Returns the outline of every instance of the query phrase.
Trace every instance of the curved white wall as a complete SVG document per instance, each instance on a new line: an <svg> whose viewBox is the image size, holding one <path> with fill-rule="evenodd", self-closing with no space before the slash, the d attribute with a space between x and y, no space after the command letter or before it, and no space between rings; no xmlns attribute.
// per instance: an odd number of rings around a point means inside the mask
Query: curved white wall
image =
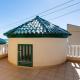
<svg viewBox="0 0 80 80"><path fill-rule="evenodd" d="M16 65L17 65L17 57L18 55L17 44L33 44L33 66L45 66L54 65L62 63L66 60L66 52L67 48L66 50L67 46L67 43L66 38L9 38L8 51L8 60L12 63Z"/></svg>

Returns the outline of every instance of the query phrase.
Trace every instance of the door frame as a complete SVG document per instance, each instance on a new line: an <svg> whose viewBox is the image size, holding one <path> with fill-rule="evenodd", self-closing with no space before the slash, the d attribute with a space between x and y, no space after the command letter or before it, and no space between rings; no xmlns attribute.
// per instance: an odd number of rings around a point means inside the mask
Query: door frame
<svg viewBox="0 0 80 80"><path fill-rule="evenodd" d="M33 67L33 44L17 44L17 62L18 66L24 66L22 65L20 65L19 62L19 45L28 45L26 46L31 45L32 46L31 51L31 60L32 64L31 65L23 65L28 67Z"/></svg>

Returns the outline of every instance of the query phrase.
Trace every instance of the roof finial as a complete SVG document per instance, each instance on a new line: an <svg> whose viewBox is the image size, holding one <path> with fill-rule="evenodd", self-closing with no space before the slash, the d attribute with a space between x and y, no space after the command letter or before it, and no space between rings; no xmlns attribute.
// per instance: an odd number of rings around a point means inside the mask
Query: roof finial
<svg viewBox="0 0 80 80"><path fill-rule="evenodd" d="M37 18L39 18L38 14L36 17Z"/></svg>

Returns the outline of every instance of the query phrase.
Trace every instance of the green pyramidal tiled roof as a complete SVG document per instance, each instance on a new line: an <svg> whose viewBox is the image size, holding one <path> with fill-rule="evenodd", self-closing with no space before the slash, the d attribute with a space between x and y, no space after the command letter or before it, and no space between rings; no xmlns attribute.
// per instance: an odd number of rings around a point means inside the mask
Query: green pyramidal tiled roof
<svg viewBox="0 0 80 80"><path fill-rule="evenodd" d="M13 38L18 37L51 37L62 38L66 38L70 35L71 35L69 32L63 29L58 26L51 23L43 19L38 16L35 17L35 18L30 21L27 22L9 31L3 34L6 35L8 37L15 37Z"/></svg>
<svg viewBox="0 0 80 80"><path fill-rule="evenodd" d="M0 38L0 44L6 44L6 41L5 40Z"/></svg>

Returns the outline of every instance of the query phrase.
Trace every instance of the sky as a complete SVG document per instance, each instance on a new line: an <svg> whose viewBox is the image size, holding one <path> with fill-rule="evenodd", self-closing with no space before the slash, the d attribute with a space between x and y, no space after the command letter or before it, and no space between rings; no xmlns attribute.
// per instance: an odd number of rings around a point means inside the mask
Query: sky
<svg viewBox="0 0 80 80"><path fill-rule="evenodd" d="M56 6L57 5L61 4L65 2L69 1L71 0L0 0L0 38L7 38L2 34L9 30L14 28L29 20L30 20L36 16L36 14L40 13L51 8ZM47 14L49 14L45 16L42 16L42 14L37 15L45 19L54 24L59 26L64 29L67 29L67 24L80 25L80 11L76 11L73 13L59 18L55 18L69 12L74 11L72 10L80 9L80 4L78 4L74 6L68 8L64 10L58 10L60 9L75 3L80 2L80 0L73 0L73 1L69 3L64 5L61 7L59 7L43 14L43 15ZM54 12L56 13L50 14L47 13L52 13L50 12ZM59 12L55 12L56 10Z"/></svg>

